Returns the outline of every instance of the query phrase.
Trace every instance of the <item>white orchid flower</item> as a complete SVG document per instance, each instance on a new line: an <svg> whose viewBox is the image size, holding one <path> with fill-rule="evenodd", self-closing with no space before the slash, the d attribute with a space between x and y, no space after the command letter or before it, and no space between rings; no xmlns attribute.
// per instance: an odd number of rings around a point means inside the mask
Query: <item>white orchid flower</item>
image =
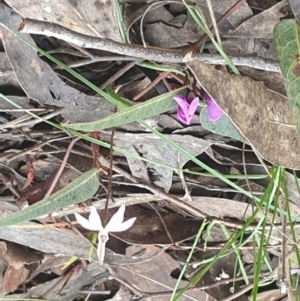
<svg viewBox="0 0 300 301"><path fill-rule="evenodd" d="M97 211L96 207L94 206L91 207L91 211L88 220L79 214L75 213L75 216L79 224L83 227L89 230L95 231L99 231L98 236L97 256L98 256L100 264L102 265L104 260L105 250L105 245L109 238L108 233L111 232L120 232L124 231L128 229L132 226L136 219L136 217L130 219L124 222L125 205L121 205L119 209L111 218L107 225L103 228L100 216Z"/></svg>

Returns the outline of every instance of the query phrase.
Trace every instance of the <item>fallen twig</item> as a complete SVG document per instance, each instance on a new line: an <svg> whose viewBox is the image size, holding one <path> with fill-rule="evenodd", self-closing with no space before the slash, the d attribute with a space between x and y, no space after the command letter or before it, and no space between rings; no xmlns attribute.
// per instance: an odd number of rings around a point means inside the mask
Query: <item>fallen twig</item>
<svg viewBox="0 0 300 301"><path fill-rule="evenodd" d="M79 46L85 48L89 48L101 50L136 58L138 60L142 59L152 61L172 64L173 63L185 63L187 53L184 52L153 48L146 48L134 45L124 44L108 39L104 39L97 37L93 37L74 32L59 25L45 22L26 19L21 24L19 27L19 31L23 33L37 34L51 36ZM275 62L255 57L231 57L233 63L237 66L246 66L267 71L280 72L279 65ZM226 61L220 55L208 54L201 54L198 53L191 55L191 59L198 59L202 62L209 64L214 64L227 65ZM6 28L2 23L1 25Z"/></svg>

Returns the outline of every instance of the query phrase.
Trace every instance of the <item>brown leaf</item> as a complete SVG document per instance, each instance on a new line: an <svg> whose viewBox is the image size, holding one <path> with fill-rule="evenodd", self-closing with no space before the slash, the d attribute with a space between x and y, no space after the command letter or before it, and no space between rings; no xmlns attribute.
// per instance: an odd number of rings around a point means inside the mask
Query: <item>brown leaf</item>
<svg viewBox="0 0 300 301"><path fill-rule="evenodd" d="M146 156L151 159L162 162L171 166L179 166L181 169L189 160L186 156L180 155L178 160L178 152L176 151L169 145L152 134L120 133L116 132L114 142L115 146L132 151L133 146L138 153ZM189 151L192 155L196 156L208 150L213 143L210 141L188 135L183 135L171 134L173 135L165 135L179 145L184 145L185 149ZM171 188L173 171L169 168L149 163L147 163L147 168L155 172L155 179L154 183L159 186L164 188L166 192ZM130 169L133 175L138 177L142 174L138 172L141 167L141 165L137 163L137 160L130 159L128 161ZM106 138L103 133L103 138Z"/></svg>
<svg viewBox="0 0 300 301"><path fill-rule="evenodd" d="M56 170L51 177L50 177L46 180L40 183L34 183L36 184L29 186L23 193L22 191L21 199L27 201L29 205L31 205L43 199L48 190L52 183L56 175ZM68 184L78 176L78 173L72 169L64 169L64 170L57 183L56 184L52 193L54 193Z"/></svg>
<svg viewBox="0 0 300 301"><path fill-rule="evenodd" d="M33 250L17 244L10 242L6 242L7 247L7 251L4 256L4 258L10 265L16 267L14 268L19 269L25 264L29 264L40 261L43 257L42 253L38 253Z"/></svg>
<svg viewBox="0 0 300 301"><path fill-rule="evenodd" d="M30 269L25 268L24 264L29 264L38 262L43 258L43 254L39 254L34 251L14 243L8 242L2 242L0 246L1 248L1 257L8 263L8 267L5 272L3 282L3 289L8 292L14 291L28 279L30 275Z"/></svg>
<svg viewBox="0 0 300 301"><path fill-rule="evenodd" d="M300 142L296 127L295 118L286 98L267 89L263 83L257 82L247 77L233 75L216 70L213 66L209 66L196 60L191 60L187 65L194 74L201 85L215 100L222 109L230 118L240 132L259 152L263 158L279 166L284 166L293 169L300 169Z"/></svg>
<svg viewBox="0 0 300 301"><path fill-rule="evenodd" d="M6 271L5 272L3 282L3 289L8 292L12 292L16 290L21 285L26 281L29 275L29 270L27 269L23 266L19 268L15 268L13 265L9 265Z"/></svg>
<svg viewBox="0 0 300 301"><path fill-rule="evenodd" d="M244 76L248 76L257 81L265 82L264 83L267 88L271 90L284 96L286 96L286 90L283 78L281 73L264 71L244 66L245 67L239 66L239 70Z"/></svg>
<svg viewBox="0 0 300 301"><path fill-rule="evenodd" d="M114 2L113 0L104 0L88 1L90 0L75 1L59 0L50 2L46 0L32 0L27 3L27 6L18 1L10 0L6 2L9 5L24 18L28 18L43 21L52 22L77 32L92 36L96 36L104 38L109 38L121 42L121 39L118 27Z"/></svg>

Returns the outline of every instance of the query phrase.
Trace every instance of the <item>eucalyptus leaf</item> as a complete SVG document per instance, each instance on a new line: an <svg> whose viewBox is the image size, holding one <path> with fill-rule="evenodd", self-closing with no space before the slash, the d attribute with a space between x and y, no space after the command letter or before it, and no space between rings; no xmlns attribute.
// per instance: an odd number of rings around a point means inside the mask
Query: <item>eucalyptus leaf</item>
<svg viewBox="0 0 300 301"><path fill-rule="evenodd" d="M103 129L108 128L114 127L135 121L145 119L168 111L177 107L177 103L172 98L181 91L181 94L186 87L181 88L168 93L163 94L144 102L140 104L134 105L120 112L111 115L103 119L93 122L86 123L66 124L64 126L75 130L79 130L88 132L93 131L99 131Z"/></svg>
<svg viewBox="0 0 300 301"><path fill-rule="evenodd" d="M299 23L295 20L291 19L284 19L277 24L274 29L274 41L279 61L280 66L284 79L288 97L288 99L291 105L296 111L297 124L298 132L300 132L300 122L299 118L300 108L300 62L299 58L300 54L300 27Z"/></svg>
<svg viewBox="0 0 300 301"><path fill-rule="evenodd" d="M229 117L224 113L221 117L221 118L216 121L212 121L209 119L207 107L203 107L201 111L200 116L200 122L203 127L211 132L224 136L230 137L234 139L242 141L244 140L238 132Z"/></svg>
<svg viewBox="0 0 300 301"><path fill-rule="evenodd" d="M31 220L52 212L57 211L63 208L86 200L91 197L97 192L99 185L99 180L97 176L97 169L94 168L86 172L77 178L68 185L61 189L50 196L22 210L12 214L7 217L0 220L0 228L13 225Z"/></svg>

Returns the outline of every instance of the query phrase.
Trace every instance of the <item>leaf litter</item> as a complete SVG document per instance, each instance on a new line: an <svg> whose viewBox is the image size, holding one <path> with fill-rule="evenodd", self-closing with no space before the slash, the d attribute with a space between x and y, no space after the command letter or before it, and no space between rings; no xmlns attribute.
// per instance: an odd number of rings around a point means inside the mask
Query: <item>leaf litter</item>
<svg viewBox="0 0 300 301"><path fill-rule="evenodd" d="M215 46L204 34L182 1L161 2L100 0L95 2L31 1L25 6L13 0L0 5L0 36L3 47L0 53L0 215L0 271L0 295L21 298L41 297L45 299L71 300L101 295L101 300L130 300L137 296L142 300L169 300L175 287L180 289L192 283L196 283L181 295L180 300L206 300L208 296L217 299L247 300L251 289L256 290L255 262L260 238L266 247L263 268L257 272L266 279L273 274L280 278L281 262L292 258L291 268L298 269L293 241L300 235L297 227L292 231L282 215L286 198L282 190L275 192L279 199L269 204L269 212L259 210L254 217L253 212L257 207L253 199L259 200L267 190L270 180L265 169L275 165L295 170L300 169L297 118L286 97L291 101L290 83L294 80L284 71L290 67L283 55L276 56L275 48L281 43L273 33L274 26L284 17L291 14L286 1L262 3L229 0L221 1L196 0L195 11L208 28L213 28L213 18L218 23L223 49L238 62L248 60L248 67L238 65L241 77L215 64L224 64L216 55ZM123 29L134 50L137 45L156 47L164 66L154 64L144 65L148 57L128 57L127 53L81 48L66 40L50 38L53 24L88 36L124 42ZM74 213L88 218L91 208L101 217L101 231L105 229L111 217L125 207L124 223L136 218L133 225L123 232L111 232L105 247L104 265L100 265L96 250L99 245L93 236L95 229L80 227ZM97 86L111 86L99 96L87 85L20 40L5 27L17 32L22 19L34 20L37 27L47 25L41 35L21 34L25 39L50 53ZM290 214L296 223L299 218L299 175L290 170L285 172ZM209 61L190 60L187 64L190 82L188 83L183 63L166 67L169 57L193 51L197 45L205 50ZM225 175L241 190L215 177L157 136L156 130L216 171ZM104 125L77 141L69 138L77 133L71 130L73 124L95 122ZM237 246L214 261L226 244L250 219L241 241L234 241ZM176 284L185 265L196 236L204 221L203 216L213 223L205 226L180 282ZM179 94L179 108L173 98L174 91L186 85L196 102L190 111L189 94ZM286 274L277 285L292 287L290 275ZM254 61L259 57L262 64L257 70L249 65L249 57ZM100 156L110 158L114 171L101 163ZM275 60L276 72L266 71L270 60ZM118 103L120 110L111 121L109 116L115 112L114 105L109 100ZM270 291L275 301L283 297L278 289ZM290 2L293 14L299 16L295 0ZM258 291L256 298L269 300L264 291ZM256 228L266 218L265 232ZM297 61L298 50L294 48L291 53ZM213 6L214 16L210 13L209 3ZM119 17L119 9L123 10L123 20ZM143 117L152 128L139 120ZM245 284L249 287L248 293L243 291ZM297 67L292 69L297 80ZM206 274L197 275L208 267ZM282 75L277 70L279 60ZM65 170L56 178L62 166ZM53 122L62 126L55 129ZM38 120L31 112L43 118ZM110 143L116 148L108 150ZM291 94L297 96L297 89ZM96 144L95 137L102 145Z"/></svg>

